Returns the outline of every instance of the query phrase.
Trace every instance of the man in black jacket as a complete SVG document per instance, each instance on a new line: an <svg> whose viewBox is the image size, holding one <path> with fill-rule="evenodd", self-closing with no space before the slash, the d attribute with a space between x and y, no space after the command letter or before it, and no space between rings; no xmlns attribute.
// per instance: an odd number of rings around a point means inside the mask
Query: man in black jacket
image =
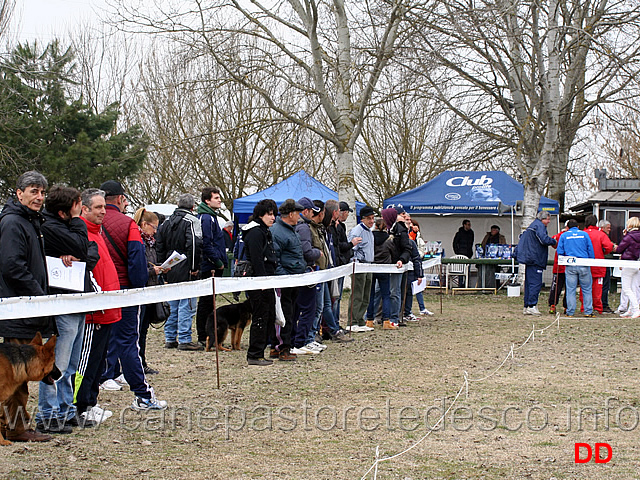
<svg viewBox="0 0 640 480"><path fill-rule="evenodd" d="M195 203L195 198L190 194L182 194L178 200L178 207L174 212L159 228L156 235L157 241L156 246L157 250L158 262L163 263L174 251L186 255L187 259L176 265L166 274L167 283L178 283L197 279L201 261L202 233L200 220L192 213ZM196 312L196 298L187 298L168 302L171 308L171 313L165 324L164 330L165 336L165 348L177 348L184 351L197 351L205 348L198 343L192 342L192 329L193 317Z"/></svg>
<svg viewBox="0 0 640 480"><path fill-rule="evenodd" d="M72 383L72 377L78 369L84 335L85 313L71 313L58 315L54 317L58 335L55 351L56 363L63 375L53 386L40 381L39 388L38 411L36 416L37 424L37 431L44 433L71 433L71 426L94 427L93 422L80 420L77 416L76 408L74 404L74 389ZM48 194L44 212L45 221L42 227L45 245L45 252L47 256L61 259L65 266L71 267L72 262L85 262L85 284L82 291L92 291L89 273L95 266L99 259L97 244L89 241L85 222L79 218L82 204L80 192L72 187L54 186ZM71 293L67 290L50 287L50 294Z"/></svg>
<svg viewBox="0 0 640 480"><path fill-rule="evenodd" d="M464 255L469 258L473 258L474 233L472 229L470 220L465 219L458 231L455 235L453 241L453 247L455 255Z"/></svg>
<svg viewBox="0 0 640 480"><path fill-rule="evenodd" d="M47 294L48 286L44 247L41 230L43 218L40 212L48 184L44 176L36 171L28 171L18 178L16 190L16 198L9 199L0 214L0 293L0 297L34 296ZM38 442L49 441L53 437L28 429L30 416L26 408L29 395L28 382L24 382L10 397L3 402L0 411L0 429L7 440L14 442L34 441ZM0 321L0 334L6 342L28 344L39 331L43 337L50 336L53 332L53 324L50 317L36 317Z"/></svg>

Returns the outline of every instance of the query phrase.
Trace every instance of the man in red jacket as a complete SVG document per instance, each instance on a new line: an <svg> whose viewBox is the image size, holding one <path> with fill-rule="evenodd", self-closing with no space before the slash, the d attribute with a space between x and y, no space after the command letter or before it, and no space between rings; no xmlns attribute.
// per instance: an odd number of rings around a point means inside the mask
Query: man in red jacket
<svg viewBox="0 0 640 480"><path fill-rule="evenodd" d="M613 252L614 246L608 236L597 227L597 217L594 215L588 215L585 220L585 231L589 236L593 245L594 253L596 259L604 259L604 255ZM602 294L603 281L606 274L606 267L598 267L592 266L591 271L593 280L592 285L593 308L601 314L603 313ZM580 298L582 303L582 292ZM581 311L584 309L581 306Z"/></svg>
<svg viewBox="0 0 640 480"><path fill-rule="evenodd" d="M83 421L89 421L98 424L110 417L113 412L101 409L97 404L100 380L103 372L111 330L113 325L121 320L121 308L115 308L90 313L86 315L82 353L75 379L75 403L78 413ZM121 289L116 268L111 258L106 243L101 235L102 225L105 214L105 205L104 192L97 189L88 189L81 193L82 201L81 219L86 223L89 240L97 243L100 259L92 271L94 288L99 291L113 291Z"/></svg>

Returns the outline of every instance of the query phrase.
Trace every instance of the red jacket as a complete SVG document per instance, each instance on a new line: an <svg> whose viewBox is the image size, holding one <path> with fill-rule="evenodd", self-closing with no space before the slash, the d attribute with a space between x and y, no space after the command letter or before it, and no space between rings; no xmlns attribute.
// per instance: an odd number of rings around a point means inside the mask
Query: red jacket
<svg viewBox="0 0 640 480"><path fill-rule="evenodd" d="M556 250L553 267L553 273L565 273L565 266L563 265L558 265L558 255ZM556 240L556 245L553 247L557 249L557 246L559 242L561 235L566 232L561 232L551 237Z"/></svg>
<svg viewBox="0 0 640 480"><path fill-rule="evenodd" d="M606 234L600 230L595 226L589 226L584 231L590 236L594 251L594 255L596 259L603 259L605 254L611 253L614 245ZM591 267L592 277L597 278L603 278L606 274L606 267Z"/></svg>
<svg viewBox="0 0 640 480"><path fill-rule="evenodd" d="M120 289L120 284L115 266L110 256L108 248L101 234L101 226L93 223L83 217L79 217L86 223L88 232L88 237L90 241L95 241L98 245L98 250L100 259L92 271L93 276L100 287L103 291L114 291ZM86 323L107 324L118 322L121 318L121 308L115 308L95 312L87 314L86 319Z"/></svg>

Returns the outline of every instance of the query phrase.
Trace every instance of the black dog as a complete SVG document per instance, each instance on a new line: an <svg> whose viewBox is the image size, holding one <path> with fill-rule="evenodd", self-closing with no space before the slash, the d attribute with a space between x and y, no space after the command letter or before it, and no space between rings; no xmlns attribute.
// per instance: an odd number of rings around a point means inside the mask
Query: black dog
<svg viewBox="0 0 640 480"><path fill-rule="evenodd" d="M240 350L240 342L245 328L251 323L252 315L252 309L249 300L243 301L245 302L222 306L216 309L217 325L217 346L218 350L228 351L232 350ZM215 341L214 322L214 316L212 312L207 319L206 326L207 338L206 347L206 351L210 352ZM231 330L231 350L222 346L229 330Z"/></svg>

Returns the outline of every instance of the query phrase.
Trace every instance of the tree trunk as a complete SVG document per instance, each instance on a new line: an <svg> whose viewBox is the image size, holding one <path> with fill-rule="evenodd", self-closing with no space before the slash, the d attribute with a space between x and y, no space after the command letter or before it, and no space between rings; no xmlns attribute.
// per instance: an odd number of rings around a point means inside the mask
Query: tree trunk
<svg viewBox="0 0 640 480"><path fill-rule="evenodd" d="M347 218L346 224L347 232L357 224L356 216L355 193L355 183L353 167L353 151L348 150L337 153L338 191L339 200L347 203L354 209L354 213Z"/></svg>

